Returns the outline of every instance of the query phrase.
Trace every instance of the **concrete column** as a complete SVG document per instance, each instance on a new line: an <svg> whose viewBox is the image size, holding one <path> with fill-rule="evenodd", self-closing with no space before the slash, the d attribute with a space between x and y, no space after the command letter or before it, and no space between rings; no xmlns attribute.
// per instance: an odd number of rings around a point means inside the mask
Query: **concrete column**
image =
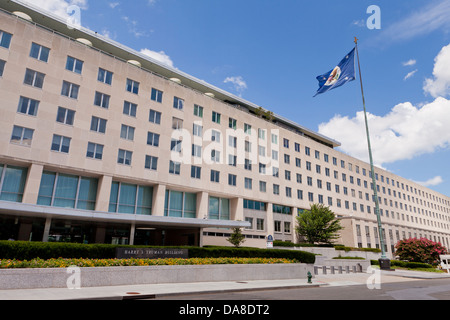
<svg viewBox="0 0 450 320"><path fill-rule="evenodd" d="M130 230L130 234L129 245L134 245L135 232L136 228L134 221L131 225Z"/></svg>
<svg viewBox="0 0 450 320"><path fill-rule="evenodd" d="M271 203L267 203L266 225L267 230L266 231L266 235L274 235L274 223L273 208L273 204Z"/></svg>
<svg viewBox="0 0 450 320"><path fill-rule="evenodd" d="M95 211L104 212L108 212L109 210L109 205L111 189L112 181L112 176L103 176L99 178L99 182L96 202Z"/></svg>
<svg viewBox="0 0 450 320"><path fill-rule="evenodd" d="M152 212L152 216L164 216L165 204L165 202L166 186L160 184L153 187L153 195Z"/></svg>
<svg viewBox="0 0 450 320"><path fill-rule="evenodd" d="M298 236L296 230L297 224L298 208L294 206L293 211L291 225L291 232L293 236L293 243L297 243L298 241Z"/></svg>
<svg viewBox="0 0 450 320"><path fill-rule="evenodd" d="M42 242L48 242L49 234L51 226L52 219L50 218L46 218L46 220L44 230Z"/></svg>
<svg viewBox="0 0 450 320"><path fill-rule="evenodd" d="M235 198L230 200L231 220L238 221L244 221L244 215L243 202L243 198Z"/></svg>
<svg viewBox="0 0 450 320"><path fill-rule="evenodd" d="M209 193L205 192L201 192L197 193L197 219L207 219L208 217L209 197Z"/></svg>
<svg viewBox="0 0 450 320"><path fill-rule="evenodd" d="M28 170L27 178L24 190L23 203L30 204L37 204L38 195L43 171L43 165L31 164Z"/></svg>

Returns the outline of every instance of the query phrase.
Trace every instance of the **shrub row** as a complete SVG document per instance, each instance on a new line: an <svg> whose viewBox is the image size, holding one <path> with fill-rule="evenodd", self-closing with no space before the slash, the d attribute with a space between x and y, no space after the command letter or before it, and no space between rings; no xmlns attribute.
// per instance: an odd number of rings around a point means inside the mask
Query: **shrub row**
<svg viewBox="0 0 450 320"><path fill-rule="evenodd" d="M123 247L136 248L149 246L130 246L103 244L83 244L61 243L24 242L18 241L0 241L0 259L32 260L38 258L46 260L48 259L67 258L104 259L114 259L116 248ZM295 260L301 263L314 263L315 259L315 255L311 253L302 251L271 249L243 248L221 247L208 247L204 248L196 247L175 247L177 248L188 249L189 258L229 258L233 257L246 258L279 258ZM162 248L153 246L151 248Z"/></svg>
<svg viewBox="0 0 450 320"><path fill-rule="evenodd" d="M395 260L391 260L391 266L393 267L397 266L398 267L414 269L417 268L433 268L433 266L429 264L425 263L415 262L411 262ZM379 261L377 260L371 260L371 264L374 265L379 265Z"/></svg>

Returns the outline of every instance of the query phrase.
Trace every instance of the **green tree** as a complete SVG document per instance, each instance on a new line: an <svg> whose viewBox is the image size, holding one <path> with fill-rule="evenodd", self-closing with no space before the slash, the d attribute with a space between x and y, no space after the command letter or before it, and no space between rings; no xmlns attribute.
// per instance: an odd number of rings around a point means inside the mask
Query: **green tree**
<svg viewBox="0 0 450 320"><path fill-rule="evenodd" d="M310 244L319 243L323 243L330 244L339 237L339 231L343 229L343 228L333 212L327 207L321 204L312 204L310 210L305 210L301 215L297 217L297 224L296 231L299 236L304 236Z"/></svg>
<svg viewBox="0 0 450 320"><path fill-rule="evenodd" d="M239 248L242 243L245 242L245 237L242 233L240 228L235 228L234 227L233 232L229 238L227 240L237 248Z"/></svg>

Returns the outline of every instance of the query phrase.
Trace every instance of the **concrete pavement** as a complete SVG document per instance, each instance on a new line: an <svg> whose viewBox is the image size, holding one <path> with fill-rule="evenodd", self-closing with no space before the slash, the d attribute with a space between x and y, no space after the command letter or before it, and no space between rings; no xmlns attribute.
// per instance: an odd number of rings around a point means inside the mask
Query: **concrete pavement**
<svg viewBox="0 0 450 320"><path fill-rule="evenodd" d="M241 291L266 290L284 288L305 288L325 286L334 286L371 285L393 282L412 281L418 281L424 279L450 279L450 274L398 270L394 271L384 271L371 273L325 274L316 275L312 280L312 284L308 284L306 279L292 280L282 280L211 282L182 283L168 284L134 285L107 287L99 287L75 289L39 289L17 290L0 290L0 300L90 300L94 299L105 300L114 300L137 299L152 298L173 295L196 293L237 292Z"/></svg>

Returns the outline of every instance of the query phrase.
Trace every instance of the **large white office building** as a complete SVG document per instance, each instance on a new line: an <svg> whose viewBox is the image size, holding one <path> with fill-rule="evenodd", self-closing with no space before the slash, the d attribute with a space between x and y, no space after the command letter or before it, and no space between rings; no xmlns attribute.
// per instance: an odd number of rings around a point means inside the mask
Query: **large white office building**
<svg viewBox="0 0 450 320"><path fill-rule="evenodd" d="M315 202L329 206L341 219L344 229L339 242L352 247L379 247L378 229L374 206L370 165L336 150L339 143L180 71L166 66L142 54L86 29L69 27L66 21L17 1L0 0L0 239L163 245L225 245L232 228L242 227L247 246L265 247L268 234L281 241L297 241L295 230L296 216ZM449 247L450 229L450 198L377 167L375 174L387 251L391 253L398 240L411 237L425 237Z"/></svg>

